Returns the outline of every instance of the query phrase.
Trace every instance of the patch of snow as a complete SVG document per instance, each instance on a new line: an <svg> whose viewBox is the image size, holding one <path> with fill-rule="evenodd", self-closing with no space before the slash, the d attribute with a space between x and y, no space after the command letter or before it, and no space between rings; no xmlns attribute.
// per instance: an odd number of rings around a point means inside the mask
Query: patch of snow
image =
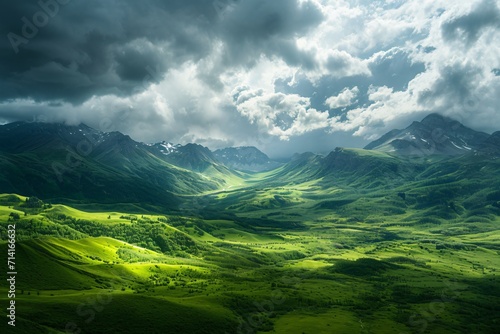
<svg viewBox="0 0 500 334"><path fill-rule="evenodd" d="M177 151L177 150L180 145L175 145L171 143L163 141L154 145L158 145L159 147L160 152L164 154L164 155L168 155Z"/></svg>
<svg viewBox="0 0 500 334"><path fill-rule="evenodd" d="M461 150L465 149L463 148L465 147L461 147L456 144L452 141L450 142L457 148Z"/></svg>

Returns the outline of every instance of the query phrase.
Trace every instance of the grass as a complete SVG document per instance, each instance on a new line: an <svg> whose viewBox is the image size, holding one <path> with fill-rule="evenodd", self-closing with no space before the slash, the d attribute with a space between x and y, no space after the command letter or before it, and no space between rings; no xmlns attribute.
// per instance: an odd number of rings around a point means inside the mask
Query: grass
<svg viewBox="0 0 500 334"><path fill-rule="evenodd" d="M51 328L54 332L63 333L68 330L75 331L79 330L85 333L109 333L109 328L120 328L120 333L137 333L141 332L154 333L174 332L179 333L219 333L234 330L235 322L228 311L208 302L200 303L185 301L171 301L167 299L127 293L90 291L82 295L62 295L49 297L39 296L24 296L18 299L20 306L17 314L32 315L28 318L20 316L18 321L24 325L12 332L33 331L33 322L45 328ZM193 321L193 314L196 314L196 321Z"/></svg>
<svg viewBox="0 0 500 334"><path fill-rule="evenodd" d="M341 334L359 334L363 333L362 321L350 312L339 309L318 314L311 312L293 312L277 319L275 326L275 332L279 333L302 334L329 334L333 332ZM264 332L260 332L260 334L264 334Z"/></svg>
<svg viewBox="0 0 500 334"><path fill-rule="evenodd" d="M88 212L76 209L65 205L53 205L53 208L45 211L46 214L63 215L69 216L78 219L93 221L101 223L123 223L131 220L126 217L131 217L136 218L141 217L145 217L149 219L156 220L164 216L156 215L145 215L141 213L108 212Z"/></svg>
<svg viewBox="0 0 500 334"><path fill-rule="evenodd" d="M403 162L392 172L394 156L361 150L346 150L331 157L332 169L324 171L307 168L293 171L284 166L270 172L250 174L223 189L207 192L197 197L185 196L186 203L202 203L193 210L164 212L130 209L119 205L107 209L99 204L85 208L55 204L50 208L26 215L10 195L0 195L0 227L5 240L5 227L12 211L20 214L17 222L19 277L19 323L24 333L64 332L63 324L74 321L84 332L103 333L107 328L124 333L175 331L181 333L402 333L496 333L498 326L497 310L500 303L500 241L496 162L480 161L463 163L457 168L456 162L411 168ZM103 293L113 297L89 324L77 312L78 305ZM360 178L343 176L346 171L341 163L360 164L364 174ZM6 244L0 245L0 262L5 262ZM2 286L0 302L5 303L5 290ZM305 156L309 164L317 160ZM302 161L294 161L298 169ZM380 162L380 169L371 168Z"/></svg>

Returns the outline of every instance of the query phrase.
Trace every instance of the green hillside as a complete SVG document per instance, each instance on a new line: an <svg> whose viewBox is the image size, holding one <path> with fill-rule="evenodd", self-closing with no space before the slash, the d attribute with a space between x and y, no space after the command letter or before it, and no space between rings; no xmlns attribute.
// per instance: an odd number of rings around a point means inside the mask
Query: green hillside
<svg viewBox="0 0 500 334"><path fill-rule="evenodd" d="M431 214L447 214L444 205L432 203L417 209L418 201L411 195L404 199L397 194L382 196L377 195L346 198L339 190L324 191L322 187L310 183L258 190L254 183L255 194L262 199L274 192L303 199L301 203L288 203L275 207L266 202L255 205L255 196L243 197L252 190L249 186L208 196L209 208L238 195L238 202L250 201L246 206L221 211L222 219L164 215L149 215L119 212L88 212L57 204L24 216L23 207L1 206L2 220L13 222L10 212L22 212L16 223L19 240L17 244L18 277L18 332L63 333L66 325L86 333L105 333L109 327L125 333L137 333L145 328L152 333L162 333L166 327L180 333L217 333L242 331L256 333L358 332L384 333L388 331L448 333L494 333L497 325L496 310L500 296L498 272L500 268L498 218L491 206L485 205L482 210L463 207L463 212L451 219L437 218ZM7 204L26 199L19 196L3 195L0 200ZM5 263L6 243L0 246L1 261ZM413 189L417 194L428 186ZM263 181L273 173L260 175ZM216 216L214 212L207 210L204 214Z"/></svg>
<svg viewBox="0 0 500 334"><path fill-rule="evenodd" d="M0 191L25 194L59 202L98 203L105 204L132 203L144 207L151 205L165 209L176 209L180 203L176 195L190 195L211 191L228 186L225 179L226 175L237 181L240 176L225 169L216 173L204 175L169 163L163 154L144 144L136 142L129 137L117 132L103 133L82 125L78 126L65 126L60 124L28 123L19 122L0 126Z"/></svg>
<svg viewBox="0 0 500 334"><path fill-rule="evenodd" d="M63 184L50 177L50 161L63 161L65 152L57 147L62 142L75 145L74 133L63 128L55 138L40 130L37 144L22 140L0 152L2 166L0 204L0 263L7 263L9 225L16 225L16 328L7 328L13 333L211 333L381 333L498 333L500 296L500 163L490 146L486 154L474 152L458 155L431 155L413 156L369 150L338 148L326 156L309 153L294 156L289 162L267 172L236 172L214 160L207 148L192 146L175 159L117 133L105 135L83 128L81 132L98 136L102 143L67 175ZM0 285L0 303L7 306L7 285ZM8 309L2 306L3 318Z"/></svg>

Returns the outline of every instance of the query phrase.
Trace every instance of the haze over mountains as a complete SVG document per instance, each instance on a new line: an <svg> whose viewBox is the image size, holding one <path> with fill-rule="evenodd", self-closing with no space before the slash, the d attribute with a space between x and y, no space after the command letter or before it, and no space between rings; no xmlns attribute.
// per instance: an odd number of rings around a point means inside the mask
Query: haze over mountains
<svg viewBox="0 0 500 334"><path fill-rule="evenodd" d="M244 171L249 171L258 172L271 170L282 165L282 163L276 161L272 161L268 156L256 148L254 147L232 147L214 151L214 156L220 161L231 168Z"/></svg>

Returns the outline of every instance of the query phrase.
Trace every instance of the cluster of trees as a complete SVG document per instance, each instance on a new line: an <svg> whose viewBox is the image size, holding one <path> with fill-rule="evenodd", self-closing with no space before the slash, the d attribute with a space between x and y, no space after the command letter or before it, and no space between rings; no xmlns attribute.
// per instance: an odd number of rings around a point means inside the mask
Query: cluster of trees
<svg viewBox="0 0 500 334"><path fill-rule="evenodd" d="M156 251L178 256L187 256L187 254L198 254L203 246L198 245L194 240L187 235L168 228L166 224L144 219L137 219L131 220L131 223L122 223L110 225L92 221L77 219L63 215L51 216L52 218L76 231L80 232L92 237L107 236Z"/></svg>
<svg viewBox="0 0 500 334"><path fill-rule="evenodd" d="M117 254L120 258L121 259L129 263L142 262L146 262L151 260L154 258L149 254L144 254L137 251L133 249L125 248L119 248L117 252Z"/></svg>
<svg viewBox="0 0 500 334"><path fill-rule="evenodd" d="M23 207L35 209L42 208L44 207L44 202L38 198L34 196L30 197L27 197L25 203L24 202L21 206Z"/></svg>
<svg viewBox="0 0 500 334"><path fill-rule="evenodd" d="M68 226L56 224L48 222L43 222L37 219L24 219L22 220L16 221L16 236L17 240L25 240L43 236L49 236L65 238L73 240L84 238L86 235L76 231ZM7 224L0 224L0 239L7 240ZM18 215L15 212L14 215Z"/></svg>

